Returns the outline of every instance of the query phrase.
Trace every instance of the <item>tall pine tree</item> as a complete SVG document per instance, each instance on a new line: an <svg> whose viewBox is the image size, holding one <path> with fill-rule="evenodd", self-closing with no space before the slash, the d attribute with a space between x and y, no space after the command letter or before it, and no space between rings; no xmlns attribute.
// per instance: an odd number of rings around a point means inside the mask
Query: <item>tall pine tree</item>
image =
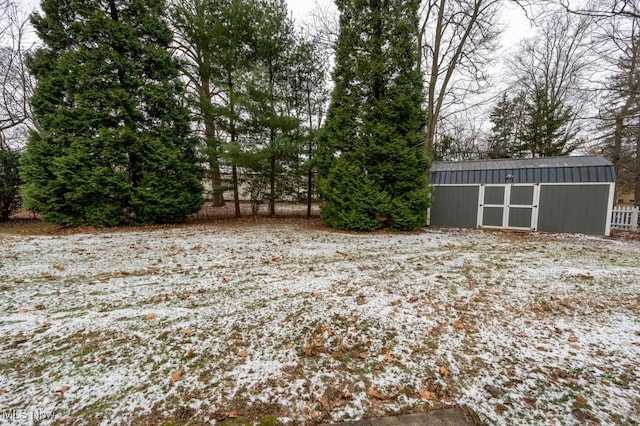
<svg viewBox="0 0 640 426"><path fill-rule="evenodd" d="M518 138L522 141L521 150L529 151L532 157L549 157L566 155L575 150L579 144L575 139L578 130L571 129L570 125L572 120L572 110L570 106L566 106L560 101L553 101L544 88L538 88L530 95L530 99L525 106L525 121Z"/></svg>
<svg viewBox="0 0 640 426"><path fill-rule="evenodd" d="M179 68L169 51L172 35L163 17L166 11L165 1L157 0L42 0L42 14L32 16L32 22L44 46L36 51L28 65L38 82L31 101L39 131L31 133L22 163L24 205L29 209L43 213L46 219L61 225L89 224L96 226L110 226L126 223L158 223L184 220L202 205L202 174L195 151L195 141L191 137L188 111L183 104L183 87L178 78Z"/></svg>
<svg viewBox="0 0 640 426"><path fill-rule="evenodd" d="M321 214L326 223L339 229L370 230L385 227L402 230L416 229L425 225L430 193L427 181L429 161L425 154L424 139L425 114L422 109L423 85L418 66L418 56L415 30L418 26L418 0L340 0L336 2L340 12L340 32L336 48L336 66L334 72L334 88L325 128L320 144L319 170L321 191L327 202Z"/></svg>

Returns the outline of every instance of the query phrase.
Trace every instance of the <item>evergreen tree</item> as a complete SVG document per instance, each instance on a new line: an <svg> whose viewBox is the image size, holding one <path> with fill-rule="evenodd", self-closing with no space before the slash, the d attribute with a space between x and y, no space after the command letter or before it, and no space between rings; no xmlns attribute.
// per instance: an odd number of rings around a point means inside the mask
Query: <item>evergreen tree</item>
<svg viewBox="0 0 640 426"><path fill-rule="evenodd" d="M166 3L156 0L79 0L71 3L64 0L43 0L42 13L32 16L32 22L44 46L36 51L27 65L38 81L31 101L39 131L32 132L22 162L24 207L44 214L45 219L61 225L89 224L96 226L111 226L123 223L156 223L182 221L202 205L202 174L195 151L195 140L191 137L188 111L182 103L183 87L178 78L179 66L169 53L172 35L164 19Z"/></svg>
<svg viewBox="0 0 640 426"><path fill-rule="evenodd" d="M521 147L522 143L519 138L523 125L524 117L525 97L524 92L522 92L511 100L506 93L503 96L493 109L490 115L490 120L492 124L491 134L488 139L488 145L487 156L492 159L503 158L518 158L524 156Z"/></svg>
<svg viewBox="0 0 640 426"><path fill-rule="evenodd" d="M19 207L19 188L20 184L19 165L20 153L4 145L0 142L0 222L8 221L11 215Z"/></svg>
<svg viewBox="0 0 640 426"><path fill-rule="evenodd" d="M255 65L249 92L249 109L254 129L258 138L257 148L260 156L265 158L266 162L256 162L262 166L252 171L256 174L265 175L269 185L266 193L269 201L269 213L272 217L275 213L275 204L277 197L285 191L282 185L285 172L297 157L298 147L292 133L300 126L299 120L290 115L288 99L291 95L288 82L294 78L292 74L295 46L293 22L289 19L286 2L282 0L262 0L260 17L257 25Z"/></svg>
<svg viewBox="0 0 640 426"><path fill-rule="evenodd" d="M257 28L260 17L260 2L256 0L185 0L174 5L172 12L172 22L179 39L179 49L185 58L183 70L195 93L195 104L204 132L205 152L212 184L214 205L224 205L223 193L226 188L222 181L220 167L224 160L231 164L236 217L240 215L238 184L238 156L241 152L240 141L243 131L243 104L246 97L246 86L245 81L255 61Z"/></svg>
<svg viewBox="0 0 640 426"><path fill-rule="evenodd" d="M336 48L336 65L333 76L334 86L325 129L321 141L321 157L319 162L320 188L327 202L322 211L322 217L329 225L343 229L369 230L384 227L405 230L416 229L425 225L430 192L427 182L429 161L425 154L424 137L425 115L421 107L423 99L422 79L419 71L416 35L419 1L381 0L339 0L337 4L340 11L340 31Z"/></svg>
<svg viewBox="0 0 640 426"><path fill-rule="evenodd" d="M574 140L577 132L568 128L571 121L571 107L566 107L559 101L554 102L550 100L546 90L539 88L533 92L532 97L526 104L525 111L525 122L519 137L522 142L522 150L529 151L532 157L546 157L566 155L576 149L577 145Z"/></svg>

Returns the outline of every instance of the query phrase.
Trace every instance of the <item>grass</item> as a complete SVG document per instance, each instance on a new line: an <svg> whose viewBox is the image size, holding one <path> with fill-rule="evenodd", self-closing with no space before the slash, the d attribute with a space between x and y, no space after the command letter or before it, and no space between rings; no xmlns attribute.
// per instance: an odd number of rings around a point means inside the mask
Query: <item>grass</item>
<svg viewBox="0 0 640 426"><path fill-rule="evenodd" d="M250 223L221 221L187 226L101 232L47 232L39 236L0 232L0 278L0 345L4 362L0 364L0 404L7 409L57 410L53 425L74 421L86 424L308 424L422 411L459 404L474 410L480 423L636 423L640 422L639 331L640 244L636 241L578 236L442 230L403 234L359 234L334 232L307 221L268 221Z"/></svg>

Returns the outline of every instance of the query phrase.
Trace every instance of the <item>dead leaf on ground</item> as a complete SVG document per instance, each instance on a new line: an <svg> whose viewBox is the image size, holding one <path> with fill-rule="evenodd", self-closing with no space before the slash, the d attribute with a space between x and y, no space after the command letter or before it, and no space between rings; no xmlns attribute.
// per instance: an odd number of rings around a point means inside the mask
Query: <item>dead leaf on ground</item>
<svg viewBox="0 0 640 426"><path fill-rule="evenodd" d="M227 417L233 419L238 418L239 416L239 414L235 411L231 411L228 415Z"/></svg>
<svg viewBox="0 0 640 426"><path fill-rule="evenodd" d="M576 397L576 403L581 406L587 406L588 404L588 402L585 397L580 394L577 394Z"/></svg>
<svg viewBox="0 0 640 426"><path fill-rule="evenodd" d="M184 336L190 336L192 334L192 330L190 328L186 328L182 330L181 333Z"/></svg>
<svg viewBox="0 0 640 426"><path fill-rule="evenodd" d="M5 392L4 388L1 388L0 386L0 395L5 393Z"/></svg>
<svg viewBox="0 0 640 426"><path fill-rule="evenodd" d="M61 264L59 264L57 263L53 265L53 268L59 271L63 271L65 270L65 266Z"/></svg>
<svg viewBox="0 0 640 426"><path fill-rule="evenodd" d="M583 280L593 280L594 278L595 277L590 274L586 274L579 273L576 277Z"/></svg>
<svg viewBox="0 0 640 426"><path fill-rule="evenodd" d="M418 389L418 393L422 399L430 401L433 400L436 398L436 394L423 388Z"/></svg>
<svg viewBox="0 0 640 426"><path fill-rule="evenodd" d="M368 389L368 394L374 398L377 399L382 400L386 400L390 398L390 396L381 392L377 390L372 386Z"/></svg>
<svg viewBox="0 0 640 426"><path fill-rule="evenodd" d="M450 373L448 369L443 365L444 366L440 366L439 371L440 375L445 378L449 377Z"/></svg>
<svg viewBox="0 0 640 426"><path fill-rule="evenodd" d="M367 352L360 352L358 355L359 358L366 360L368 357L369 356Z"/></svg>
<svg viewBox="0 0 640 426"><path fill-rule="evenodd" d="M463 330L465 329L465 325L461 322L455 321L453 324L454 329L459 330Z"/></svg>
<svg viewBox="0 0 640 426"><path fill-rule="evenodd" d="M244 358L248 356L248 354L245 350L241 350L238 352L238 356Z"/></svg>
<svg viewBox="0 0 640 426"><path fill-rule="evenodd" d="M192 347L188 349L185 355L186 358L190 358L192 357L194 353L194 349Z"/></svg>
<svg viewBox="0 0 640 426"><path fill-rule="evenodd" d="M324 397L322 397L318 399L319 402L322 407L323 408L328 410L330 407L328 398Z"/></svg>
<svg viewBox="0 0 640 426"><path fill-rule="evenodd" d="M567 341L573 343L578 341L578 338L574 336L570 336L567 340L569 340Z"/></svg>
<svg viewBox="0 0 640 426"><path fill-rule="evenodd" d="M341 395L343 399L348 400L352 399L353 395L347 390L345 390L342 395Z"/></svg>
<svg viewBox="0 0 640 426"><path fill-rule="evenodd" d="M283 292L288 293L286 292L290 292L290 289L285 287L284 289L283 287Z"/></svg>
<svg viewBox="0 0 640 426"><path fill-rule="evenodd" d="M494 398L500 398L503 396L504 392L499 388L495 386L490 384L485 384L484 389Z"/></svg>
<svg viewBox="0 0 640 426"><path fill-rule="evenodd" d="M181 365L178 369L171 374L170 378L170 382L173 383L177 382L177 381L181 380L182 377L185 371L185 369L183 365Z"/></svg>
<svg viewBox="0 0 640 426"><path fill-rule="evenodd" d="M61 387L55 391L57 393L61 395L59 396L64 396L64 395L70 388L70 387L65 385Z"/></svg>
<svg viewBox="0 0 640 426"><path fill-rule="evenodd" d="M152 312L153 313L149 313L146 315L146 319L148 320L151 320L157 318L157 314Z"/></svg>
<svg viewBox="0 0 640 426"><path fill-rule="evenodd" d="M385 353L383 356L384 361L389 362L393 361L394 360L393 356L389 353Z"/></svg>

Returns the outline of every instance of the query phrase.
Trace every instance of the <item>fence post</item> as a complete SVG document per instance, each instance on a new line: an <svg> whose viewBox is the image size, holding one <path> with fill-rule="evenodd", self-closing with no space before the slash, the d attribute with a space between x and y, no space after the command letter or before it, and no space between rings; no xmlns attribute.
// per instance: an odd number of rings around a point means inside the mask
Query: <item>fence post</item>
<svg viewBox="0 0 640 426"><path fill-rule="evenodd" d="M631 230L638 230L638 222L640 210L640 207L637 206L632 210L631 215Z"/></svg>

